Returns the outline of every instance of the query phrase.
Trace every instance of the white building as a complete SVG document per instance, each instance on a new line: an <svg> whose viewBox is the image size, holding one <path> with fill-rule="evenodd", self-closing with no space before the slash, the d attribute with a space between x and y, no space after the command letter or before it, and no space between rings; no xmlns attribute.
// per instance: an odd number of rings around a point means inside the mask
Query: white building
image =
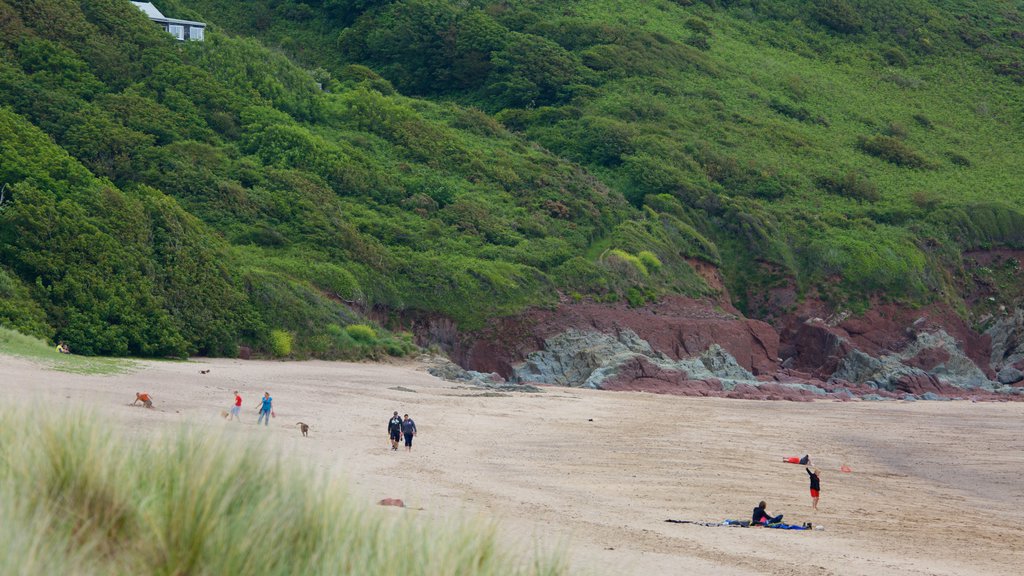
<svg viewBox="0 0 1024 576"><path fill-rule="evenodd" d="M179 40L183 40L203 41L206 24L199 22L168 18L163 15L152 3L146 2L135 2L131 2L142 11L152 20L157 23L166 31Z"/></svg>

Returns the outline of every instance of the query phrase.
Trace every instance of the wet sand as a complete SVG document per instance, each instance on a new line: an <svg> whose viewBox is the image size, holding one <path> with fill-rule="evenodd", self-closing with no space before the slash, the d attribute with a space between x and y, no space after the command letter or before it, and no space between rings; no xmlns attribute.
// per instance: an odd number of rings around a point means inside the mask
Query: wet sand
<svg viewBox="0 0 1024 576"><path fill-rule="evenodd" d="M368 502L401 497L411 509L385 508L387 514L446 519L459 516L494 518L509 545L547 550L563 547L576 574L690 574L917 575L1012 574L1024 563L1024 532L1019 511L1024 498L1024 403L916 402L761 402L548 388L541 393L496 395L433 378L416 363L398 365L220 360L181 362L140 362L134 372L109 377L57 373L26 360L0 357L0 402L11 405L42 403L49 408L86 407L135 438L186 424L209 430L233 442L256 442L347 482L356 497ZM824 530L798 531L712 527L666 523L665 519L709 521L747 518L761 499L792 523L813 522ZM420 430L411 453L390 451L385 425L393 410L411 414ZM820 511L812 512L804 467L781 463L781 456L808 454L823 473ZM276 417L268 427L256 427L257 399L266 389L274 396ZM242 423L226 422L219 415L230 406L234 389L243 392ZM154 396L155 410L127 406L139 390ZM296 421L311 424L310 438L301 438ZM854 472L837 471L845 462Z"/></svg>

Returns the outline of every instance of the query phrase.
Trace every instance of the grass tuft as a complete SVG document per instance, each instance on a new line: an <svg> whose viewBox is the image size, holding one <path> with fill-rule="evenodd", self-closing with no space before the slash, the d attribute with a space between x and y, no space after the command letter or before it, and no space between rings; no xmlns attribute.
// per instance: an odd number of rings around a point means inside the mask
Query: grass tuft
<svg viewBox="0 0 1024 576"><path fill-rule="evenodd" d="M437 529L411 511L370 509L354 500L340 486L256 447L242 449L220 437L184 430L147 442L132 441L100 425L93 414L78 412L61 415L7 410L0 413L0 534L6 553L0 556L0 573L65 574L412 574L433 575L562 574L567 571L563 560L536 555L524 559L499 547L495 525L482 522L465 522Z"/></svg>

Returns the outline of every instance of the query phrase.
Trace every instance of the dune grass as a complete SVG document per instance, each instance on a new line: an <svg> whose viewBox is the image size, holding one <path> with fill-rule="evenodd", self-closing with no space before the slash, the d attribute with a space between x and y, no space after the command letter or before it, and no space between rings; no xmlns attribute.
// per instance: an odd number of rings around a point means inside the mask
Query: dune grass
<svg viewBox="0 0 1024 576"><path fill-rule="evenodd" d="M501 549L493 523L461 522L443 526L431 526L417 511L372 508L352 500L344 488L258 448L242 449L220 437L184 430L147 442L131 442L99 424L93 415L82 412L52 415L6 410L0 413L0 536L6 553L0 556L0 573L197 575L202 574L313 574L532 575L568 573L562 560L533 554L520 555Z"/></svg>
<svg viewBox="0 0 1024 576"><path fill-rule="evenodd" d="M41 362L55 370L70 373L101 375L116 374L129 372L135 367L135 362L126 359L116 358L87 357L75 355L64 355L56 352L55 347L50 345L38 338L26 335L0 326L0 354L4 354L26 358Z"/></svg>

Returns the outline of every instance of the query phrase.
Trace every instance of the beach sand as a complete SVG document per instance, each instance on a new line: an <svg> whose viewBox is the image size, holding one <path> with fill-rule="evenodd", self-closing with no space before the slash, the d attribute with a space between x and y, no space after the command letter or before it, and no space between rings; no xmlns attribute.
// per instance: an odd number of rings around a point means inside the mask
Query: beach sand
<svg viewBox="0 0 1024 576"><path fill-rule="evenodd" d="M138 362L133 372L105 377L54 372L28 360L0 356L0 403L45 409L86 408L135 439L188 424L234 443L252 442L346 481L355 498L372 503L384 498L402 498L409 508L380 508L386 513L447 522L459 517L493 519L511 549L564 550L575 573L622 575L701 574L988 575L1017 573L1024 564L1024 403L918 402L762 402L554 388L538 393L493 394L431 377L418 363L380 364L206 360L183 362ZM748 518L761 499L792 523L812 522L823 530L801 531L715 527L667 523L666 519L713 521ZM412 415L419 430L411 453L390 451L385 424L394 410ZM821 510L812 512L804 467L781 463L782 457L807 453L821 470ZM257 398L266 390L274 396L276 416L268 427L256 427ZM219 414L230 406L236 388L243 395L242 423L225 422ZM150 392L155 410L128 406L137 391ZM309 439L300 437L297 421L311 424ZM842 463L852 467L851 474L837 471Z"/></svg>

